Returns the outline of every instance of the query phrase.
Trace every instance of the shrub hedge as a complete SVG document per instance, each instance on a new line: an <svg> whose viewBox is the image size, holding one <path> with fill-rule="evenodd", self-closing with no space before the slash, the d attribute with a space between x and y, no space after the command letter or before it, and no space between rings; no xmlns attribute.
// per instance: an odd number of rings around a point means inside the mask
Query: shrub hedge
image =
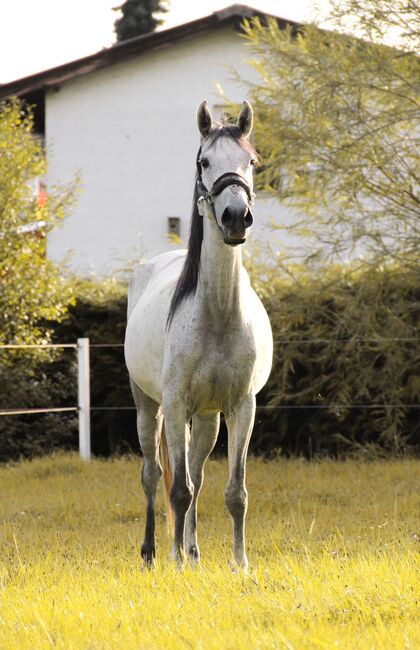
<svg viewBox="0 0 420 650"><path fill-rule="evenodd" d="M351 274L348 268L333 267L320 273L300 271L292 280L277 270L252 266L250 270L270 316L275 342L274 364L269 382L260 395L251 451L262 454L327 455L404 453L419 450L420 392L418 330L420 283L417 272L398 269L371 269ZM130 450L139 451L133 410L94 410L98 407L125 407L133 405L121 347L91 347L92 450L94 454L105 455ZM9 353L2 352L0 370L3 407L75 405L77 401L77 372L75 351L66 350L58 354L41 355L15 354L11 365ZM126 287L108 279L103 282L83 281L76 284L77 301L65 321L56 327L54 337L57 342L75 342L78 337L87 336L93 345L123 343L126 314ZM56 448L77 449L77 414L59 414L4 417L0 419L0 460L48 452ZM226 449L226 436L223 427L217 449L223 453Z"/></svg>
<svg viewBox="0 0 420 650"><path fill-rule="evenodd" d="M259 289L270 316L276 343L273 368L270 380L259 400L270 407L265 409L254 444L257 451L279 448L288 453L302 453L308 456L326 453L335 455L354 454L402 453L419 448L420 436L420 357L418 333L420 283L417 271L398 268L368 268L355 273L347 267L332 267L319 272L305 272L301 269L292 282L271 272L271 277L259 277Z"/></svg>
<svg viewBox="0 0 420 650"><path fill-rule="evenodd" d="M73 406L77 404L77 356L73 349L66 349L58 353L38 355L31 352L13 354L13 365L10 364L11 355L9 351L3 351L0 361L0 378L4 387L1 397L0 408ZM93 348L91 350L91 402L92 452L97 455L106 455L129 450L138 451L139 447L135 427L135 416L133 411L96 411L95 407L132 405L122 348ZM111 280L97 281L84 280L75 282L76 304L71 307L65 320L55 327L53 343L75 343L78 337L89 337L91 344L119 344L123 343L126 314L126 287ZM78 449L78 413L61 414L9 416L0 418L0 460L16 459L21 456L28 457L50 452L56 449Z"/></svg>

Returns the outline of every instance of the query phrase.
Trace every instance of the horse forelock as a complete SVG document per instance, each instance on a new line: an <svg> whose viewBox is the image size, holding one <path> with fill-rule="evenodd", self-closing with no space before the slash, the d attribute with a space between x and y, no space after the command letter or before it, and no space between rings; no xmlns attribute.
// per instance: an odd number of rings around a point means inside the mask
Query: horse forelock
<svg viewBox="0 0 420 650"><path fill-rule="evenodd" d="M197 202L199 197L197 185L197 181L200 177L199 162L199 155L205 143L211 149L221 137L227 137L233 139L237 144L251 155L256 160L258 160L257 154L254 147L248 139L244 137L238 125L224 121L213 126L207 138L201 144L197 156L197 171L194 186L194 190L193 201L187 252L183 268L179 277L171 300L167 322L167 327L170 327L172 321L176 311L185 298L195 293L198 284L200 268L201 251L203 236L203 221L198 211Z"/></svg>
<svg viewBox="0 0 420 650"><path fill-rule="evenodd" d="M230 123L225 121L214 125L206 139L202 143L200 149L205 143L208 148L212 148L221 137L225 137L233 139L240 147L251 155L257 160L258 160L257 152L249 139L245 137L237 124Z"/></svg>

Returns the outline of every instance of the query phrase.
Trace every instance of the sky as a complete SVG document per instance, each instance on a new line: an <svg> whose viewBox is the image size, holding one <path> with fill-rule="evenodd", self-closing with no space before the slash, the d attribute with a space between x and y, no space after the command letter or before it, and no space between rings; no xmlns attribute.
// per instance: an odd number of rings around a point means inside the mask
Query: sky
<svg viewBox="0 0 420 650"><path fill-rule="evenodd" d="M113 30L114 21L120 14L111 9L122 4L124 0L0 0L0 83L6 83L96 52L113 44L115 37ZM246 4L262 11L300 22L309 22L317 8L322 10L327 4L327 0L242 0L241 4ZM162 28L168 28L209 14L219 9L235 4L235 0L171 0L169 13L165 15L165 23Z"/></svg>

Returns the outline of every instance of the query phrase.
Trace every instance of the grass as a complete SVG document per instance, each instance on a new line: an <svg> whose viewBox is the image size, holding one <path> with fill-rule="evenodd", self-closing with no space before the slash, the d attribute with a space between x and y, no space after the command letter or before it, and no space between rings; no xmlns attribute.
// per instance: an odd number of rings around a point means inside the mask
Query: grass
<svg viewBox="0 0 420 650"><path fill-rule="evenodd" d="M140 459L128 458L84 464L74 455L59 455L0 468L1 520L0 559L0 648L26 650L49 648L102 650L115 648L231 650L331 648L368 649L420 648L420 565L420 463L416 460L324 462L249 460L248 467L249 508L247 531L251 569L248 576L230 572L231 528L222 500L228 465L223 459L208 462L200 510L201 567L180 572L167 562L169 548L162 493L159 500L157 520L158 556L156 570L143 572L138 553L143 529L143 499L139 482Z"/></svg>

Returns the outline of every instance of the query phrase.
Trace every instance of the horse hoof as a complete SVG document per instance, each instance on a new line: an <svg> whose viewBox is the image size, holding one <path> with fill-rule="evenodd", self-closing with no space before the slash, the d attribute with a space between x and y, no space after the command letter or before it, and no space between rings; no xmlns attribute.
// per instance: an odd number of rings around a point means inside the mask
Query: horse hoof
<svg viewBox="0 0 420 650"><path fill-rule="evenodd" d="M245 562L243 561L239 563L235 561L236 562L229 562L228 564L231 571L234 574L248 575L249 571L249 565L247 559Z"/></svg>
<svg viewBox="0 0 420 650"><path fill-rule="evenodd" d="M143 560L145 568L153 568L154 564L155 556L155 548L154 546L150 546L144 543L143 544L141 548L141 556Z"/></svg>
<svg viewBox="0 0 420 650"><path fill-rule="evenodd" d="M183 571L185 567L186 555L183 549L177 548L172 547L169 556L169 562L175 566L178 570Z"/></svg>
<svg viewBox="0 0 420 650"><path fill-rule="evenodd" d="M188 550L188 554L190 561L194 564L198 564L200 561L201 556L200 553L199 549L196 545L192 545Z"/></svg>

